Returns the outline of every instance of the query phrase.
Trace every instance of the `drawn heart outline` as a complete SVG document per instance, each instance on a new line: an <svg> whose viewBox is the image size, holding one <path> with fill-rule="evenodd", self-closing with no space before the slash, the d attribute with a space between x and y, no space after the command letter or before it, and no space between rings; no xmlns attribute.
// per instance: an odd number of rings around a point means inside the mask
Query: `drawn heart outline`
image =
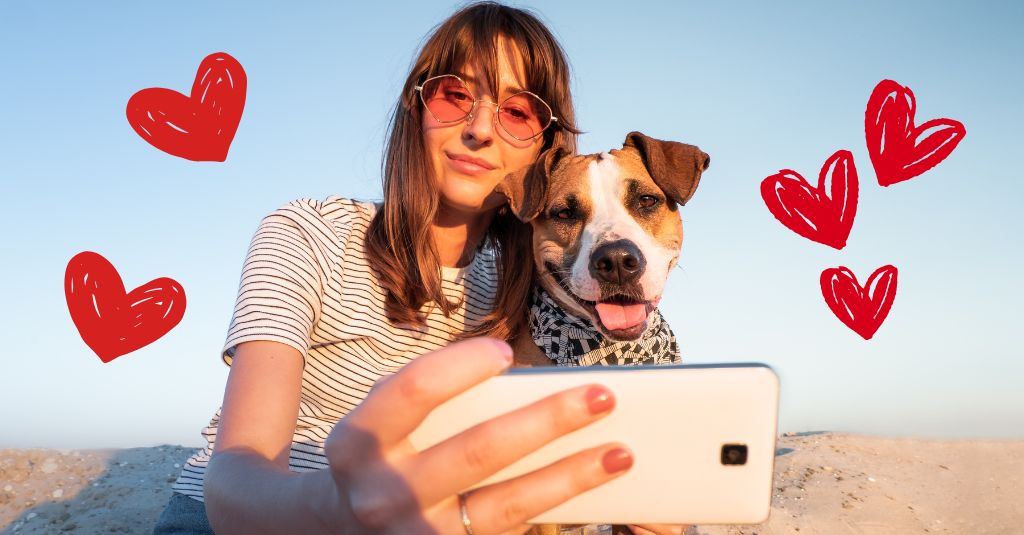
<svg viewBox="0 0 1024 535"><path fill-rule="evenodd" d="M864 286L860 286L854 273L846 267L828 268L821 273L820 279L821 291L827 305L839 320L866 340L871 339L888 315L895 298L898 275L897 268L891 265L885 265L873 272Z"/></svg>
<svg viewBox="0 0 1024 535"><path fill-rule="evenodd" d="M789 169L784 169L773 175L766 177L761 183L761 195L768 209L778 221L791 230L803 237L841 250L845 247L856 215L859 191L859 181L852 153L846 150L838 150L826 160L819 173L817 187L811 186L801 174Z"/></svg>
<svg viewBox="0 0 1024 535"><path fill-rule="evenodd" d="M958 121L946 118L933 119L915 127L916 101L911 89L892 80L882 80L875 87L868 101L865 113L865 133L867 148L879 185L887 186L919 176L948 157L964 137L966 132L964 125Z"/></svg>
<svg viewBox="0 0 1024 535"><path fill-rule="evenodd" d="M194 161L224 161L240 122L245 103L247 80L244 70L239 62L226 53L218 52L207 56L200 64L189 96L164 88L149 88L138 91L128 101L126 111L127 120L139 136L158 149L172 155Z"/></svg>
<svg viewBox="0 0 1024 535"><path fill-rule="evenodd" d="M155 279L126 293L122 279L113 265L102 256L94 252L86 251L74 256L67 265L64 285L66 300L71 317L83 340L104 363L141 348L159 339L179 323L185 313L186 299L183 288L175 280L165 277Z"/></svg>

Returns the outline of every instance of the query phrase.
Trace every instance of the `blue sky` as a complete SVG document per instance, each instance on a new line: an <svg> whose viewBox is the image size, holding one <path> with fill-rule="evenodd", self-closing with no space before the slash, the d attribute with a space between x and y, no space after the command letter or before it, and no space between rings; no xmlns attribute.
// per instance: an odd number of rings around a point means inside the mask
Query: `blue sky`
<svg viewBox="0 0 1024 535"><path fill-rule="evenodd" d="M629 130L699 145L713 160L683 217L686 236L681 261L671 278L662 305L689 362L762 361L774 367L782 380L780 431L835 430L899 436L1024 438L1024 353L1016 337L1023 265L1019 202L1024 195L1020 148L1024 6L1017 3L718 3L706 2L622 3L560 2L516 4L534 8L558 35L572 62L582 153L618 148ZM220 404L228 369L219 359L248 242L262 217L293 198L338 195L367 199L379 198L379 161L387 119L417 46L430 28L460 4L445 2L386 3L171 3L0 2L0 190L5 206L1 213L0 320L6 340L0 353L0 447L121 447L171 443L200 445L200 431ZM200 60L214 51L226 51L243 64L248 77L247 106L226 163L192 162L163 154L140 139L125 120L125 104L134 91L153 86L188 92ZM69 317L63 294L64 269L72 255L94 250L114 263L129 289L165 275L185 286L188 308L179 326L151 345L104 365L83 343ZM885 188L878 186L864 145L864 106L874 85L889 77L915 90L919 122L946 116L965 123L967 136L948 159L920 177ZM791 168L813 181L824 159L840 148L852 151L861 180L860 206L847 248L840 251L800 238L775 221L760 198L759 182L780 169ZM848 266L863 280L885 263L899 268L899 289L889 317L872 340L866 342L832 316L819 293L818 274L827 267Z"/></svg>

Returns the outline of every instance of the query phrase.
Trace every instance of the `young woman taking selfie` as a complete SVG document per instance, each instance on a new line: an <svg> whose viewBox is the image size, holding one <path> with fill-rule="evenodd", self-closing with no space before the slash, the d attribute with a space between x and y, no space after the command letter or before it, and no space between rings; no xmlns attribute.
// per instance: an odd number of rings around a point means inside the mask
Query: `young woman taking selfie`
<svg viewBox="0 0 1024 535"><path fill-rule="evenodd" d="M229 534L428 533L481 535L526 532L528 519L588 489L621 475L633 464L630 451L615 442L583 451L527 476L477 489L468 495L459 493L547 442L601 418L611 410L615 400L604 387L574 388L465 432L419 454L406 439L432 408L511 365L511 350L505 342L524 329L533 268L520 252L530 247L528 229L511 215L495 187L507 174L534 162L544 149L560 146L574 153L576 133L567 60L550 31L531 13L488 2L466 6L435 28L415 60L391 119L383 166L383 203L377 205L338 197L294 201L265 217L254 235L242 272L238 297L222 357L231 367L222 406L204 432L209 445L189 459L173 488L174 495L155 527L155 535L210 533ZM678 533L683 529L649 526L653 532Z"/></svg>

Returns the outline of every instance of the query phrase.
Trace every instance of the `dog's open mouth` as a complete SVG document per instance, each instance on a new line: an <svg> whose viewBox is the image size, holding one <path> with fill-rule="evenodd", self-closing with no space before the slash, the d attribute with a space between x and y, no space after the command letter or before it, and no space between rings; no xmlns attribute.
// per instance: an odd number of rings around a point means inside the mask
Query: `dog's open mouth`
<svg viewBox="0 0 1024 535"><path fill-rule="evenodd" d="M546 262L545 266L556 282L568 295L600 322L600 326L611 338L619 340L633 340L637 338L646 330L648 316L657 306L657 301L644 301L623 293L607 296L596 302L582 299L573 293L555 265Z"/></svg>

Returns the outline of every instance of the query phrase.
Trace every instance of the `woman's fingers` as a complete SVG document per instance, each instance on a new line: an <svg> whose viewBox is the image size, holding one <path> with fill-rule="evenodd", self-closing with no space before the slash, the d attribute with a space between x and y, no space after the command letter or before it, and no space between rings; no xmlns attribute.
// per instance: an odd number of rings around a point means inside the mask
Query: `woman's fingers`
<svg viewBox="0 0 1024 535"><path fill-rule="evenodd" d="M424 451L409 461L409 466L404 470L421 503L432 504L458 490L470 487L555 439L604 417L613 409L615 401L611 392L601 385L586 385L554 394L521 408L477 425ZM445 485L438 485L437 481L444 481Z"/></svg>
<svg viewBox="0 0 1024 535"><path fill-rule="evenodd" d="M396 520L411 533L429 529L443 533L464 533L458 500L452 493L471 486L550 441L605 416L614 406L614 398L604 386L592 385L570 389L481 424L416 455L409 455L407 436L420 425L429 412L446 401L507 368L512 361L509 345L492 339L477 338L458 343L416 359L399 372L378 383L366 400L337 424L324 445L335 481L345 485L342 501L356 521L372 530L389 531ZM521 533L527 520L579 494L622 474L632 465L632 454L621 445L607 445L585 450L536 471L473 491L466 506L475 533Z"/></svg>
<svg viewBox="0 0 1024 535"><path fill-rule="evenodd" d="M483 534L512 532L520 532L522 525L531 519L579 494L620 476L633 465L632 453L622 444L608 444L585 450L530 473L505 481L474 490L466 498L466 509L474 533ZM463 533L463 528L457 496L442 502L430 512L428 517L439 533Z"/></svg>
<svg viewBox="0 0 1024 535"><path fill-rule="evenodd" d="M452 344L442 349L419 357L385 380L378 382L366 399L341 421L350 427L371 431L377 442L385 448L404 438L419 425L430 411L449 399L507 368L512 363L512 352L509 344L490 338L475 338Z"/></svg>

